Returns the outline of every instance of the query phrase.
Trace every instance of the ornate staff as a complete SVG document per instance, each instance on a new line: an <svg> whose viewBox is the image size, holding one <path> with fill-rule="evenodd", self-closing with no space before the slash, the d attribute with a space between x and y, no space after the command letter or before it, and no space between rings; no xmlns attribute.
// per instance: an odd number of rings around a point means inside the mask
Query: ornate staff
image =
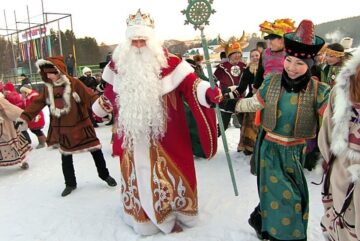
<svg viewBox="0 0 360 241"><path fill-rule="evenodd" d="M215 10L210 7L214 0L188 0L188 6L186 10L181 11L182 14L186 15L185 25L191 23L196 31L198 28L201 32L201 37L207 71L211 88L215 87L212 70L210 62L208 47L206 38L203 31L204 29L204 25L209 25L209 20L210 15L215 13ZM234 190L235 196L238 196L238 192L235 178L231 160L228 149L227 141L219 107L220 106L216 105L216 112L221 134L228 165L231 177Z"/></svg>

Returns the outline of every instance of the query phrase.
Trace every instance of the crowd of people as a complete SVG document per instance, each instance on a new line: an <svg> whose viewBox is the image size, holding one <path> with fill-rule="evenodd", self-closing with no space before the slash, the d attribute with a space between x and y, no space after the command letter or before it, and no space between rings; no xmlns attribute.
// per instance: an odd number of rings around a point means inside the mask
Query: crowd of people
<svg viewBox="0 0 360 241"><path fill-rule="evenodd" d="M218 138L220 134L213 106L219 105L225 131L232 117L237 119L241 126L237 151L251 156L251 173L257 176L258 202L248 221L260 240L281 241L295 240L306 241L309 212L309 192L303 168L313 169L316 164L323 170L323 183L322 201L324 205L324 214L320 224L327 241L354 241L360 239L360 206L358 202L360 170L360 49L352 53L347 51L349 38L340 43L326 44L324 40L315 34L313 21L304 20L296 27L292 19L278 19L273 22L265 21L259 25L266 41L260 41L250 52L250 61L246 64L242 59L243 49L249 45L244 33L240 38L232 37L228 41L218 38L222 59L214 71L215 87L210 87L209 80L202 68L203 58L200 54L185 60L167 51L156 37L153 18L139 10L128 18L125 41L117 46L106 62L100 63L101 75L94 77L90 68L84 66L81 77L74 77L74 60L72 54L65 59L60 55L36 61L40 76L45 84L43 90L38 92L32 87L29 79L24 75L18 92L12 83L0 84L0 123L1 127L0 152L0 166L20 165L21 169L29 169L28 155L32 148L28 128L38 139L37 149L47 146L58 149L61 156L65 187L60 196L69 196L77 187L72 155L81 152L91 152L99 177L108 185L114 187L118 182L110 175L95 129L98 117L111 119L112 129L112 155L119 158L121 177L121 190L124 222L133 228L136 233L143 235L152 235L158 232L168 233L181 232L183 228L195 225L198 215L198 196L194 156L209 159L216 155ZM49 109L48 134L44 135L45 118L42 110L46 105Z"/></svg>

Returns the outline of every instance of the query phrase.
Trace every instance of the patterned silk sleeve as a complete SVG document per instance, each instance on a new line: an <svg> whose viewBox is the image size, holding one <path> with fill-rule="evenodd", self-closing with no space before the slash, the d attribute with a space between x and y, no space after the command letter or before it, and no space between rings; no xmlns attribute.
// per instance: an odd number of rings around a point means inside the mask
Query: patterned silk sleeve
<svg viewBox="0 0 360 241"><path fill-rule="evenodd" d="M317 107L317 111L321 117L322 116L323 116L325 110L328 104L328 102L330 94L330 87L328 84L320 82L318 82L317 102L316 105L317 103L316 109Z"/></svg>
<svg viewBox="0 0 360 241"><path fill-rule="evenodd" d="M263 109L265 105L266 99L266 95L269 84L272 78L272 75L268 75L268 77L264 80L262 84L254 96L250 98L240 99L237 103L235 109L236 112L254 112Z"/></svg>
<svg viewBox="0 0 360 241"><path fill-rule="evenodd" d="M261 103L257 97L257 95L252 96L254 97L241 99L236 103L235 110L235 112L255 112L262 109L263 108L263 104Z"/></svg>

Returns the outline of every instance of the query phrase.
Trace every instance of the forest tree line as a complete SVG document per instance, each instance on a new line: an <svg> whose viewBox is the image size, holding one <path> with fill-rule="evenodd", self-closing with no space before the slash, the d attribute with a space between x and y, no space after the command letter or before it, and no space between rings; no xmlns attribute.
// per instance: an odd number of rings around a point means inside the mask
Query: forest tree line
<svg viewBox="0 0 360 241"><path fill-rule="evenodd" d="M75 47L76 55L77 65L89 65L98 63L105 60L106 55L114 49L114 45L109 46L102 43L99 45L94 37L76 38L75 34L70 30L66 30L65 32L60 31L61 41L59 40L59 31L50 30L50 38L52 48L51 55L53 56L61 54L60 42L62 47L62 53L65 57L70 53L74 53L74 49ZM323 23L315 26L315 30L316 34L324 38L327 43L338 42L344 37L353 37L353 47L356 47L360 45L360 36L358 33L358 28L360 21L360 16L359 16ZM11 47L10 41L6 38L0 36L0 74L8 74L12 73L14 65L14 60L12 52L14 48L16 65L19 67L23 67L27 68L28 62L22 61L19 55L19 44L16 40ZM183 54L189 49L202 46L199 41L194 41L194 43L188 44L182 41L170 40L165 42L165 47L169 48L170 52L175 53ZM248 48L252 48L256 41L262 40L261 38L254 36L250 40L250 44ZM209 40L209 45L217 44L215 39ZM31 61L34 67L36 60L35 59Z"/></svg>

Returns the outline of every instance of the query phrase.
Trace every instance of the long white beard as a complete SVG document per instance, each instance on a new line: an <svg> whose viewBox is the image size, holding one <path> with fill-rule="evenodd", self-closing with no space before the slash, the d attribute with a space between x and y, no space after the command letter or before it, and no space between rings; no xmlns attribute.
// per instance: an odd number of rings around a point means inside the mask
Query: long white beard
<svg viewBox="0 0 360 241"><path fill-rule="evenodd" d="M133 47L128 48L123 48L115 60L118 67L118 74L114 82L114 90L118 93L117 102L119 108L118 127L118 134L124 137L123 148L133 149L134 144L138 143L140 140L145 141L147 146L150 146L152 140L157 140L164 136L166 124L165 123L167 117L164 108L161 91L161 81L160 77L161 69L167 65L165 56L161 48L160 52L162 56L158 57L158 53L154 55L154 51L146 47L140 49Z"/></svg>

